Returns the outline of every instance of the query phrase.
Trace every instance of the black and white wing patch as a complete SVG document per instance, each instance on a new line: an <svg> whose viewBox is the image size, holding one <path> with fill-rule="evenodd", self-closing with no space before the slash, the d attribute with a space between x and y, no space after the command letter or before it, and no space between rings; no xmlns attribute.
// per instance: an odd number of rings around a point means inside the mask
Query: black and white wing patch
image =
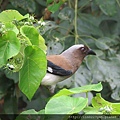
<svg viewBox="0 0 120 120"><path fill-rule="evenodd" d="M48 66L47 71L48 72L52 74L63 76L68 76L72 74L73 73L69 70L66 70L58 66L51 62L52 61L47 60L47 68Z"/></svg>

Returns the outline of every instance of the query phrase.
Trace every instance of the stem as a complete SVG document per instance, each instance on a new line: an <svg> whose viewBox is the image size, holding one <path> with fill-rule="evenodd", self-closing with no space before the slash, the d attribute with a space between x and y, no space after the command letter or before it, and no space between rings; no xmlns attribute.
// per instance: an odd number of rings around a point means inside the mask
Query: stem
<svg viewBox="0 0 120 120"><path fill-rule="evenodd" d="M91 36L87 35L80 35L80 37L85 37L90 38L95 41L97 41L97 39Z"/></svg>
<svg viewBox="0 0 120 120"><path fill-rule="evenodd" d="M116 0L117 3L120 8L120 4L119 0Z"/></svg>
<svg viewBox="0 0 120 120"><path fill-rule="evenodd" d="M77 38L80 40L87 46L87 43L84 41L85 40L80 37Z"/></svg>
<svg viewBox="0 0 120 120"><path fill-rule="evenodd" d="M75 44L79 43L78 42L78 37L77 24L77 10L78 0L75 0L75 18L74 23L75 25L74 29L75 27Z"/></svg>
<svg viewBox="0 0 120 120"><path fill-rule="evenodd" d="M86 92L86 98L88 98L88 92Z"/></svg>
<svg viewBox="0 0 120 120"><path fill-rule="evenodd" d="M71 0L68 0L68 4L71 9Z"/></svg>
<svg viewBox="0 0 120 120"><path fill-rule="evenodd" d="M88 98L88 92L86 92L86 98ZM88 103L87 106L88 108Z"/></svg>

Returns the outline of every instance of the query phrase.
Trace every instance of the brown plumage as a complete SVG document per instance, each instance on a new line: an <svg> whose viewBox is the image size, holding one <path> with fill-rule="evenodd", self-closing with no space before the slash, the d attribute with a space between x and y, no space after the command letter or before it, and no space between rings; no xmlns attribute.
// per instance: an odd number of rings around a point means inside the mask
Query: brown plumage
<svg viewBox="0 0 120 120"><path fill-rule="evenodd" d="M48 63L48 67L46 76L43 79L41 83L43 85L54 85L61 81L62 81L71 76L75 73L80 66L85 56L90 55L96 55L95 52L91 50L91 49L84 45L80 44L76 45L74 45L69 48L59 55L51 55L47 56Z"/></svg>
<svg viewBox="0 0 120 120"><path fill-rule="evenodd" d="M72 67L69 61L68 62L68 58L67 60L64 56L58 55L49 55L48 57L47 55L47 60L48 60L54 63L55 65L60 66L60 67L65 69L66 70L71 70L72 68ZM57 60L56 61L56 59L57 59ZM64 62L63 63L63 61L64 61Z"/></svg>

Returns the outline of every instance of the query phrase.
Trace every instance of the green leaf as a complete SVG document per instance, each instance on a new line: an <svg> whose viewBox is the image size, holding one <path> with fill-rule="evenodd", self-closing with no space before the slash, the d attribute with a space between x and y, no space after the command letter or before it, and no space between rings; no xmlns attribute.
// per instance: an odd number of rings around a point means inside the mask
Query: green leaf
<svg viewBox="0 0 120 120"><path fill-rule="evenodd" d="M81 0L79 1L78 2L78 7L82 7L90 5L90 1L86 0Z"/></svg>
<svg viewBox="0 0 120 120"><path fill-rule="evenodd" d="M64 2L65 1L60 0L57 4L55 1L52 5L48 6L48 10L52 12L53 13L57 11Z"/></svg>
<svg viewBox="0 0 120 120"><path fill-rule="evenodd" d="M1 74L0 75L0 99L3 100L1 99L5 97L7 92L11 85L12 86L13 85L13 81L12 80L8 80L8 79L1 71L1 68L0 71ZM10 96L9 99L7 98L9 100L10 100Z"/></svg>
<svg viewBox="0 0 120 120"><path fill-rule="evenodd" d="M37 112L33 109L29 109L31 110L27 110L22 112L17 116L15 120L27 120L29 118L27 117L31 115L33 119L34 114L36 116L37 116L38 112ZM37 119L38 118L36 118L36 119Z"/></svg>
<svg viewBox="0 0 120 120"><path fill-rule="evenodd" d="M40 27L39 30L39 31L41 34L42 35L46 33L48 31L52 29L58 28L58 25L54 24L56 23L52 21L47 21L49 22L45 22L45 24L44 28Z"/></svg>
<svg viewBox="0 0 120 120"><path fill-rule="evenodd" d="M97 40L95 43L98 48L102 50L106 50L109 49L109 46L107 45L103 42Z"/></svg>
<svg viewBox="0 0 120 120"><path fill-rule="evenodd" d="M5 73L5 75L8 79L12 79L14 82L15 83L17 84L19 80L19 76L18 72L7 73L9 72L7 71L3 72Z"/></svg>
<svg viewBox="0 0 120 120"><path fill-rule="evenodd" d="M58 17L62 20L70 20L68 21L72 22L74 18L74 10L72 8L66 7L60 11L58 15Z"/></svg>
<svg viewBox="0 0 120 120"><path fill-rule="evenodd" d="M88 56L86 60L86 64L89 70L93 71L98 64L98 59L94 56L95 57L91 56Z"/></svg>
<svg viewBox="0 0 120 120"><path fill-rule="evenodd" d="M24 19L24 15L23 17L18 11L14 10L7 10L0 13L0 21L4 23L9 22L11 22L15 19L19 21L20 20Z"/></svg>
<svg viewBox="0 0 120 120"><path fill-rule="evenodd" d="M49 3L54 2L54 0L47 0L47 4L51 4Z"/></svg>
<svg viewBox="0 0 120 120"><path fill-rule="evenodd" d="M102 60L98 57L88 56L86 60L87 69L88 67L89 69L92 74L92 78L93 82L92 80L93 83L97 81L106 81L108 82L110 86L113 91L112 96L111 96L113 99L120 100L120 96L119 94L120 88L118 82L119 84L120 76L120 71L119 73L120 67L120 58L118 57L110 58L109 56L109 60ZM84 74L87 78L86 74L89 74L89 70L88 73ZM84 80L85 82L86 77ZM80 77L81 79L81 74ZM83 70L82 68L81 70ZM80 79L79 80L80 82Z"/></svg>
<svg viewBox="0 0 120 120"><path fill-rule="evenodd" d="M110 46L111 45L112 47L112 45L116 43L117 42L113 39L108 37L102 37L96 40L99 40L97 41L104 43L106 47L109 47L106 45L109 45Z"/></svg>
<svg viewBox="0 0 120 120"><path fill-rule="evenodd" d="M91 78L91 74L90 70L85 66L87 65L81 64L80 68L77 70L75 76L74 75L75 79L76 83L75 82L75 87L83 86L91 84L91 80L92 76ZM93 56L92 55L92 57L93 57Z"/></svg>
<svg viewBox="0 0 120 120"><path fill-rule="evenodd" d="M19 53L20 49L20 42L17 38L16 34L12 31L10 31L6 32L3 36L0 36L0 67L2 67L5 63L6 65L7 60L13 56L17 55Z"/></svg>
<svg viewBox="0 0 120 120"><path fill-rule="evenodd" d="M5 23L5 28L8 32L10 30L15 32L17 35L19 32L19 31L16 26L12 23L8 22L9 23Z"/></svg>
<svg viewBox="0 0 120 120"><path fill-rule="evenodd" d="M114 99L119 101L120 99L120 87L118 83L120 79L116 80L111 84L110 82L111 87L115 88L113 90L112 88L112 93L111 97Z"/></svg>
<svg viewBox="0 0 120 120"><path fill-rule="evenodd" d="M39 113L34 110L35 109L30 109L30 110L23 111L23 112L19 114L26 114L24 115L30 114L34 114L34 115Z"/></svg>
<svg viewBox="0 0 120 120"><path fill-rule="evenodd" d="M38 111L38 114L45 114L45 109L41 109L43 110Z"/></svg>
<svg viewBox="0 0 120 120"><path fill-rule="evenodd" d="M42 80L46 73L46 68L47 64L46 57L45 53L39 48L36 46L29 46L25 48L25 54L24 63L22 69L20 71L20 79L19 86L21 91L27 96L29 100L31 99L38 88L40 84L41 80Z"/></svg>
<svg viewBox="0 0 120 120"><path fill-rule="evenodd" d="M45 7L46 7L47 3L47 1L43 0L36 0L37 3Z"/></svg>
<svg viewBox="0 0 120 120"><path fill-rule="evenodd" d="M47 49L47 48L45 44L45 42L44 38L40 35L39 36L39 46L45 53Z"/></svg>
<svg viewBox="0 0 120 120"><path fill-rule="evenodd" d="M120 103L112 103L107 101L102 98L100 93L96 94L96 95L92 100L92 106L95 108L99 109L99 111L105 113L118 114L120 113L120 108L119 110L120 106Z"/></svg>
<svg viewBox="0 0 120 120"><path fill-rule="evenodd" d="M108 1L100 0L95 0L96 2L99 6L103 13L107 15L112 16L116 13L117 13L117 9L116 2L115 0L106 0Z"/></svg>
<svg viewBox="0 0 120 120"><path fill-rule="evenodd" d="M18 8L22 8L30 13L31 13L35 12L36 8L36 5L34 0L20 0L22 1L16 0L10 0L11 4L15 7Z"/></svg>
<svg viewBox="0 0 120 120"><path fill-rule="evenodd" d="M79 97L81 98L75 98L67 96L61 96L59 97L50 99L45 108L45 114L71 114L78 113L85 108L88 102L88 99L86 98Z"/></svg>
<svg viewBox="0 0 120 120"><path fill-rule="evenodd" d="M96 108L90 107L86 107L83 111L86 113L84 114L104 114L101 112Z"/></svg>
<svg viewBox="0 0 120 120"><path fill-rule="evenodd" d="M12 114L17 113L17 106L16 108L17 104L17 98L14 96L9 94L6 94L5 98L4 96L4 113L7 114ZM8 108L8 106L9 106L9 107Z"/></svg>
<svg viewBox="0 0 120 120"><path fill-rule="evenodd" d="M53 98L56 97L64 95L70 95L79 93L93 91L97 91L97 92L102 90L102 84L101 83L97 83L99 84L88 85L80 87L69 89L63 88L65 89L60 90L58 93L53 96Z"/></svg>
<svg viewBox="0 0 120 120"><path fill-rule="evenodd" d="M21 27L20 30L20 31L23 36L28 38L32 44L33 45L37 45L38 47L39 43L39 34L37 30L32 26L25 25Z"/></svg>
<svg viewBox="0 0 120 120"><path fill-rule="evenodd" d="M52 40L48 42L48 44L47 49L48 47L47 52L49 54L59 54L64 50L64 46L59 42L53 42Z"/></svg>
<svg viewBox="0 0 120 120"><path fill-rule="evenodd" d="M83 34L92 35L96 35L101 37L102 35L103 37L103 34L99 27L100 21L100 19L98 19L95 17L91 15L87 14L80 14L78 17L78 21L77 19L78 25L78 31L80 35Z"/></svg>
<svg viewBox="0 0 120 120"><path fill-rule="evenodd" d="M99 27L102 31L104 35L104 36L108 36L109 38L110 40L110 38L114 39L115 44L116 43L115 36L118 35L119 35L119 29L120 23L119 25L120 22L118 22L120 18L119 16L120 16L120 15L116 15L116 16L111 17L111 20L110 17L108 19L105 17L109 17L104 15L102 16L104 16L102 21L101 22L101 23ZM113 17L114 17L116 18L114 19Z"/></svg>
<svg viewBox="0 0 120 120"><path fill-rule="evenodd" d="M42 49L42 50L46 51L46 47L44 38L40 35L39 34L36 28L32 26L28 26L26 25L22 27L21 27L20 31L22 35L28 39L30 40L28 41L30 41L32 45L36 45Z"/></svg>

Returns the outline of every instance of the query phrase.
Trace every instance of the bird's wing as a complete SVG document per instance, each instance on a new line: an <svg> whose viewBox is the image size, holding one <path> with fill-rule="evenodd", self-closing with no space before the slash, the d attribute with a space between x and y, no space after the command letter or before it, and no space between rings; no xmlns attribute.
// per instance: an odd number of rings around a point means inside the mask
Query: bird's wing
<svg viewBox="0 0 120 120"><path fill-rule="evenodd" d="M72 71L63 69L64 68L57 66L59 65L56 65L50 61L48 59L47 62L47 72L49 72L49 73L61 76L67 76L72 75Z"/></svg>

